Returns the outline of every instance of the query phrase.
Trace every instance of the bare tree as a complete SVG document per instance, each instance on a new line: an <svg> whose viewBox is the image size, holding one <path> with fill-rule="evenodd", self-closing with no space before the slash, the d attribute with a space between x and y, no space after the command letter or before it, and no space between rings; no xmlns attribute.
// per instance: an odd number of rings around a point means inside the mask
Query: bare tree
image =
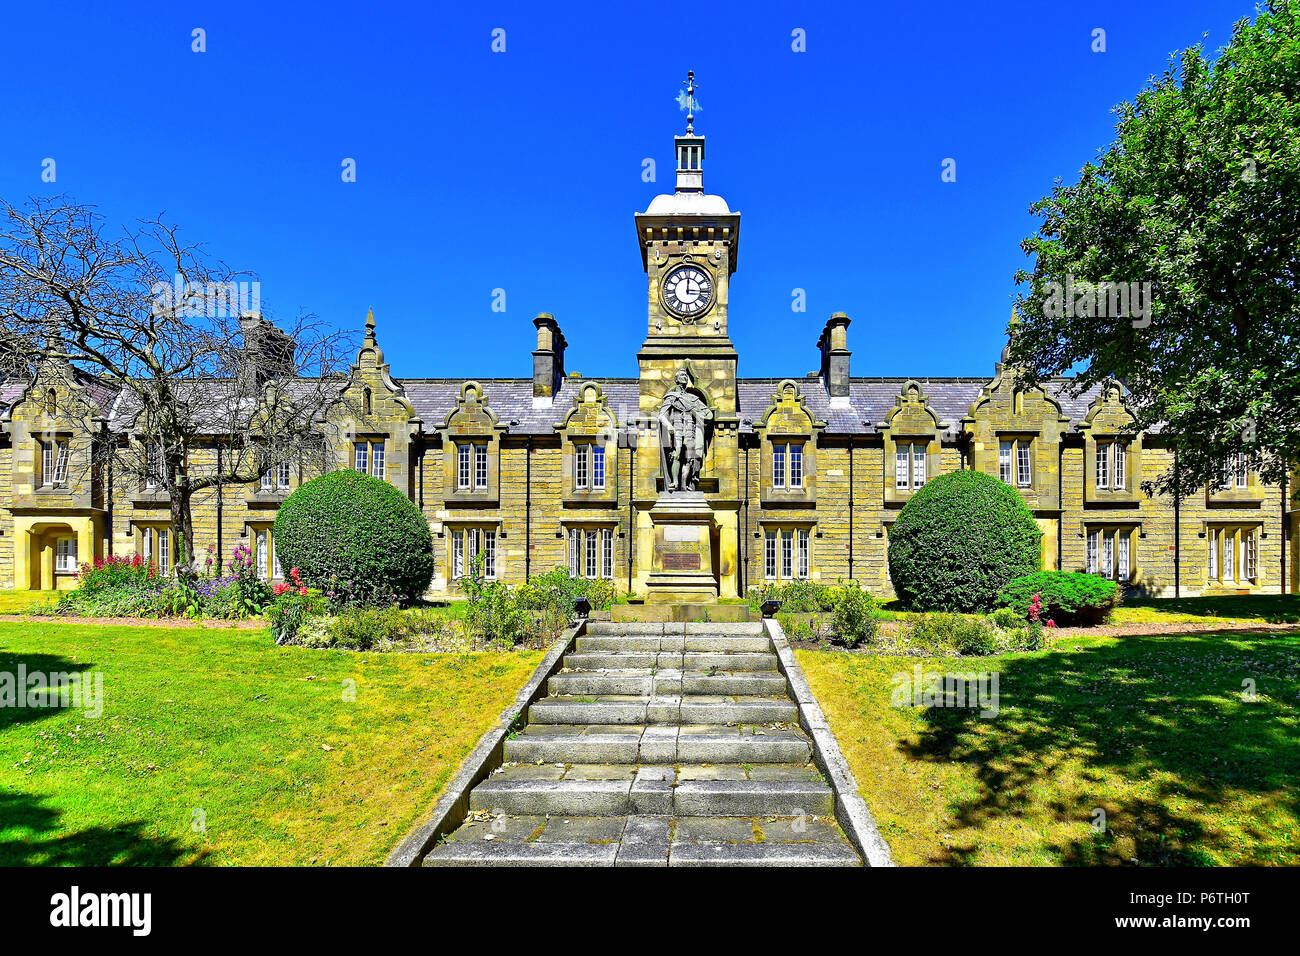
<svg viewBox="0 0 1300 956"><path fill-rule="evenodd" d="M31 378L54 362L89 386L112 391L111 412L86 405L84 432L97 436L92 467L106 467L168 499L179 570L192 571L194 564L193 498L199 492L225 484L247 485L287 462L327 471L333 464L320 425L341 403L352 351L346 334L328 329L307 315L283 331L261 316L259 287L251 274L234 272L196 246L181 243L177 227L156 218L111 236L94 208L60 198L30 200L22 209L5 203L0 236L0 358L0 373Z"/></svg>

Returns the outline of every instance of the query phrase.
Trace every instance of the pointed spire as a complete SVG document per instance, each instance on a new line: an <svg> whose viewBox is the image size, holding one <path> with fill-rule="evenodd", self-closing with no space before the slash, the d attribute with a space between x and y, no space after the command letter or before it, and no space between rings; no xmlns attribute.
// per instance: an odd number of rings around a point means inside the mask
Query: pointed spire
<svg viewBox="0 0 1300 956"><path fill-rule="evenodd" d="M365 346L370 347L374 347L377 343L375 335L375 322L372 306L368 311L365 326Z"/></svg>

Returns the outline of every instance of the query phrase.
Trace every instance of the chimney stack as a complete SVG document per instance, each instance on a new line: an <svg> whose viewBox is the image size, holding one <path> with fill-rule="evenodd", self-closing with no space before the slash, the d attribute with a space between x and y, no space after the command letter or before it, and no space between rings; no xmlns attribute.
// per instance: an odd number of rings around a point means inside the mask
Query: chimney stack
<svg viewBox="0 0 1300 956"><path fill-rule="evenodd" d="M847 328L852 320L844 313L838 311L830 317L817 343L821 356L821 376L833 404L837 398L842 400L841 404L847 404L850 391L850 361L851 353L847 347Z"/></svg>
<svg viewBox="0 0 1300 956"><path fill-rule="evenodd" d="M243 346L239 354L237 381L242 394L250 394L261 389L268 380L292 378L296 375L296 344L292 338L256 312L248 311L240 316L239 323L243 338Z"/></svg>
<svg viewBox="0 0 1300 956"><path fill-rule="evenodd" d="M546 407L550 405L564 377L564 353L567 343L552 314L542 312L533 320L537 331L537 346L534 352L533 395L535 407Z"/></svg>

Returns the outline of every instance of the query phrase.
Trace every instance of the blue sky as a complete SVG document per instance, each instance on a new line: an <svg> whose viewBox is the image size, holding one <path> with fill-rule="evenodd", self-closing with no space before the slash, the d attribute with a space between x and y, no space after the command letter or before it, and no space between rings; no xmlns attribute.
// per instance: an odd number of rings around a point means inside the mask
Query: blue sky
<svg viewBox="0 0 1300 956"><path fill-rule="evenodd" d="M534 314L553 311L571 344L566 366L590 377L633 376L646 327L646 294L632 216L672 185L672 136L685 125L674 98L689 68L700 83L697 131L708 135L705 186L742 213L740 266L731 286L730 327L744 376L799 376L816 367L815 340L830 312L848 312L855 375L988 375L1002 347L1022 238L1035 229L1026 207L1112 140L1112 105L1132 97L1174 50L1201 41L1216 50L1254 3L1207 0L1051 4L655 3L587 5L541 4L321 3L11 3L0 39L0 197L64 194L95 205L114 224L163 213L229 265L258 273L264 303L276 317L310 313L335 326L359 329L373 305L383 346L397 376L530 376ZM641 181L645 157L657 160L658 183ZM1092 30L1106 30L1106 53L1091 52ZM206 30L206 53L190 51L195 27ZM956 183L941 182L943 159L956 160ZM806 289L807 312L791 311L794 288ZM356 159L356 183L342 182L343 159ZM46 157L56 160L56 183L40 181ZM791 50L794 29L806 31L806 53ZM505 29L505 53L490 50L495 28ZM506 312L491 311L496 288L506 290Z"/></svg>

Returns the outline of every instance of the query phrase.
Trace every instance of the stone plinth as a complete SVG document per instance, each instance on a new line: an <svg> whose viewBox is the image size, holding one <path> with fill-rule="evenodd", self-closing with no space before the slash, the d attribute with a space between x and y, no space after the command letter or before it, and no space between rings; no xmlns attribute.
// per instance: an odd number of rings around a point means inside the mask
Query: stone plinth
<svg viewBox="0 0 1300 956"><path fill-rule="evenodd" d="M648 591L647 604L682 604L715 602L718 596L718 585L713 568L714 514L703 493L699 492L662 493L650 513L654 530L654 541L651 568L647 583Z"/></svg>

